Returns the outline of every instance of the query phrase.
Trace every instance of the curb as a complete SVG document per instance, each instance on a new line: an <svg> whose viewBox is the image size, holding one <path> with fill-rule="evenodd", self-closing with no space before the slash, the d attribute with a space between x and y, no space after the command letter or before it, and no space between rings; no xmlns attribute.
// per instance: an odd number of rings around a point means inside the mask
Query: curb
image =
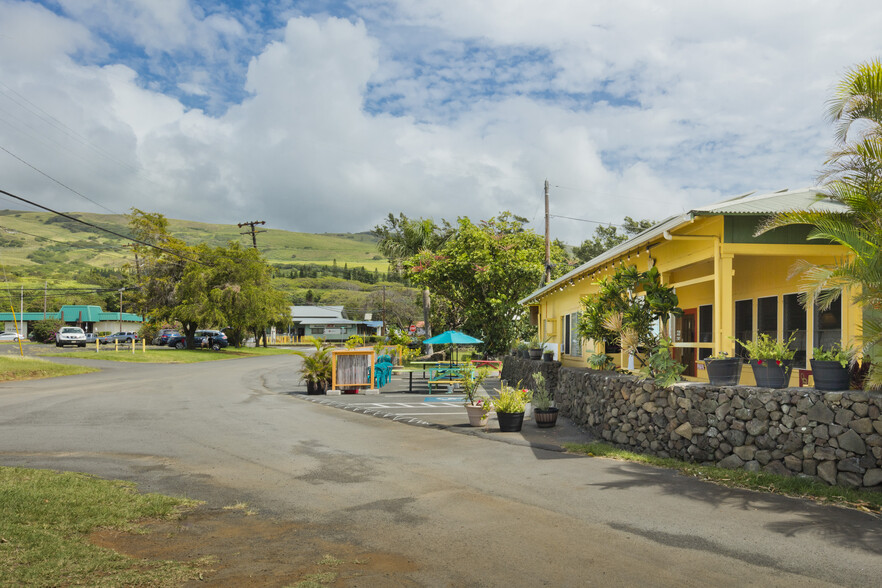
<svg viewBox="0 0 882 588"><path fill-rule="evenodd" d="M381 410L360 408L356 405L334 400L329 400L325 397L312 397L294 393L288 395L303 401L318 404L391 421L404 424L477 437L498 442L553 452L566 453L566 449L557 444L531 442L524 439L504 438L488 433L485 429L473 428L462 428L439 424L419 419L388 413Z"/></svg>

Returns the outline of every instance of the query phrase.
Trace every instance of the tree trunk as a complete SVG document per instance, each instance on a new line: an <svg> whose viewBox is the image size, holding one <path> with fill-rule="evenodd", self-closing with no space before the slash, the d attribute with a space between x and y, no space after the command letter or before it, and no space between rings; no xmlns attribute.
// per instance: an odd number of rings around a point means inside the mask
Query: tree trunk
<svg viewBox="0 0 882 588"><path fill-rule="evenodd" d="M431 306L430 297L430 293L428 288L423 288L423 302L424 326L426 338L432 337L432 333L430 321ZM430 356L433 352L433 347L430 343L426 349L426 353Z"/></svg>

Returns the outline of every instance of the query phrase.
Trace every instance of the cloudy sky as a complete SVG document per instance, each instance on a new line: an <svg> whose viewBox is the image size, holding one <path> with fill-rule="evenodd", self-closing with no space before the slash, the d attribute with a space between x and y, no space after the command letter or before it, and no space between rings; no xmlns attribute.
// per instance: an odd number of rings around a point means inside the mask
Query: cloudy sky
<svg viewBox="0 0 882 588"><path fill-rule="evenodd" d="M732 195L812 185L832 143L832 131L824 116L824 102L848 66L882 55L882 7L877 0L652 1L518 0L284 0L212 2L207 0L0 0L0 188L64 211L125 212L133 206L175 218L227 223L266 219L269 227L311 232L366 231L391 212L438 219L486 218L506 209L528 218L542 231L544 179L551 183L552 236L577 245L596 225L564 217L617 223L625 216L658 219ZM29 208L0 197L0 208Z"/></svg>

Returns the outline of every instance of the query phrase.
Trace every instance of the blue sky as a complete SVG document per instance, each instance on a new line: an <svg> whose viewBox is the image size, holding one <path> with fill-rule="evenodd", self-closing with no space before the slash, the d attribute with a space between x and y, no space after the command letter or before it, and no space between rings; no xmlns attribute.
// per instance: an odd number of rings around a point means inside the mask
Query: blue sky
<svg viewBox="0 0 882 588"><path fill-rule="evenodd" d="M552 185L552 213L617 223L625 216L659 219L739 193L813 185L833 138L822 109L834 83L850 65L880 55L882 11L875 2L855 0L846 12L833 3L780 0L775 2L629 2L409 0L211 2L204 0L48 0L41 2L0 1L0 145L20 159L0 151L0 187L64 210L125 211L134 206L179 218L230 223L261 217L277 228L317 232L367 230L391 212L432 218L488 217L508 209L541 224L542 184L547 177ZM554 218L552 235L575 245L594 231L592 223ZM19 158L87 196L89 201L58 186Z"/></svg>

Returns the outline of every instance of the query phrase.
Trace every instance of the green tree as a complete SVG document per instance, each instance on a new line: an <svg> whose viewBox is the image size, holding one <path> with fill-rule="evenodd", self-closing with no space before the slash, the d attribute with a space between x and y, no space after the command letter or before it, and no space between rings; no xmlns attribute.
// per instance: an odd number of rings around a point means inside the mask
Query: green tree
<svg viewBox="0 0 882 588"><path fill-rule="evenodd" d="M864 345L864 358L872 363L864 386L873 389L882 388L882 259L879 246L882 241L882 61L876 59L855 66L843 78L828 103L828 116L835 128L836 147L826 162L821 177L825 195L846 206L841 212L819 211L800 211L784 213L772 217L758 229L758 234L783 226L801 224L813 226L807 239L830 241L843 245L850 253L836 264L818 265L801 260L793 269L803 277L801 288L802 300L807 309L819 305L823 310L844 293L850 293L854 301L864 308L862 337Z"/></svg>
<svg viewBox="0 0 882 588"><path fill-rule="evenodd" d="M425 250L412 257L407 263L414 282L429 288L438 296L443 297L448 305L447 314L454 322L448 326L461 329L483 340L487 353L498 354L508 349L511 342L530 329L528 316L517 302L541 283L544 272L544 239L531 230L524 229L525 219L506 212L475 225L469 218L460 218L456 228L436 253ZM553 247L553 259L562 263L567 255L558 247Z"/></svg>
<svg viewBox="0 0 882 588"><path fill-rule="evenodd" d="M617 227L612 225L607 226L599 225L595 228L594 236L582 242L580 246L574 248L573 252L578 261L582 263L587 262L613 247L622 243L634 236L655 225L656 221L644 220L637 221L626 215L622 228L622 232L618 231Z"/></svg>
<svg viewBox="0 0 882 588"><path fill-rule="evenodd" d="M430 252L438 250L450 235L450 228L445 221L444 228L438 227L432 219L410 219L400 212L397 218L390 212L384 224L375 226L371 233L378 238L378 248L382 254L386 256L393 268L399 275L404 272L406 260L423 252ZM423 289L423 314L426 336L432 337L431 320L431 305L430 288L426 285ZM431 354L433 346L429 345L427 350Z"/></svg>

